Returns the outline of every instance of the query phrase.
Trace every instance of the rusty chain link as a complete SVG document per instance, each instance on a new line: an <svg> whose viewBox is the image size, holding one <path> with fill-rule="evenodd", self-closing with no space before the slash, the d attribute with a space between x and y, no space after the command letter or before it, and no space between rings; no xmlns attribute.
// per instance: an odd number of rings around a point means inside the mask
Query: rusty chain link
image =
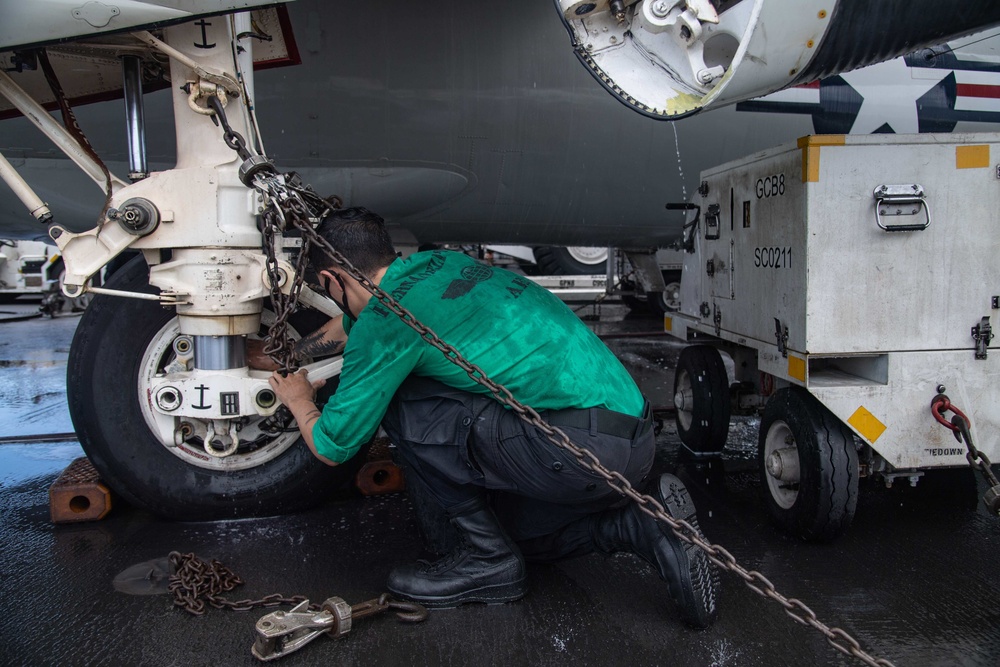
<svg viewBox="0 0 1000 667"><path fill-rule="evenodd" d="M303 239L295 269L295 274L291 288L287 295L282 289L283 280L288 279L279 268L275 252L275 242L277 226L276 217L273 207L268 207L263 216L262 246L266 259L266 268L271 288L271 308L275 314L275 319L270 327L263 352L273 358L280 366L279 371L284 375L297 370L297 362L293 345L288 332L289 319L296 309L298 299L304 280L309 244Z"/></svg>
<svg viewBox="0 0 1000 667"><path fill-rule="evenodd" d="M966 459L973 470L980 473L989 487L983 497L984 504L993 515L1000 516L1000 482L992 471L992 463L986 454L977 449L973 441L971 433L971 421L958 407L954 405L946 395L939 393L932 401L931 408L932 414L938 422L952 431L954 436L959 443L963 443L967 446ZM955 413L950 421L946 419L944 413L950 411Z"/></svg>
<svg viewBox="0 0 1000 667"><path fill-rule="evenodd" d="M248 599L233 601L221 596L244 583L242 579L218 560L206 561L199 558L193 553L184 554L174 551L169 554L169 561L175 570L169 579L168 590L174 597L174 605L196 616L202 615L206 612L205 602L216 608L226 608L236 611L248 611L258 607L269 607L281 605L295 605L307 599L304 595L287 597L279 593L272 594L256 600ZM312 605L309 609L318 610L319 605Z"/></svg>
<svg viewBox="0 0 1000 667"><path fill-rule="evenodd" d="M952 418L952 423L957 427L968 450L966 454L966 458L971 467L980 472L991 487L1000 486L1000 482L993 473L991 468L992 464L986 454L976 448L973 442L968 422L963 418L957 416Z"/></svg>
<svg viewBox="0 0 1000 667"><path fill-rule="evenodd" d="M265 256L265 266L270 286L271 308L275 315L262 351L272 358L279 366L279 372L285 375L298 369L293 342L288 333L289 319L296 309L299 295L303 286L308 259L309 242L304 239L300 248L293 276L286 276L279 266L275 244L279 232L286 231L286 223L281 206L267 206L262 215L262 251ZM245 164L252 164L252 170L275 174L271 161L253 155L247 147L245 139L229 125L222 101L216 95L208 98L209 107L214 111L213 119L222 127L224 143L238 154ZM296 190L302 196L312 200L311 210L319 209L323 217L340 206L339 200L334 203L320 198L307 187ZM286 279L294 280L287 294L282 288ZM320 219L309 219L311 224L319 223Z"/></svg>
<svg viewBox="0 0 1000 667"><path fill-rule="evenodd" d="M706 541L689 522L672 518L655 498L637 491L623 475L605 468L593 453L572 443L563 431L546 423L534 409L517 401L510 390L489 378L482 369L464 358L458 350L444 341L391 296L353 266L351 262L315 231L311 222L320 216L307 205L303 197L303 189L289 184L281 174L257 174L252 185L267 198L268 206L281 210L274 213L302 233L303 242L317 245L334 262L384 306L420 335L424 341L444 354L446 358L464 371L470 379L487 389L493 397L527 423L540 430L551 443L573 455L582 466L602 478L613 490L637 503L643 512L670 526L676 536L684 542L701 548L714 564L739 576L751 590L780 604L788 615L798 623L812 627L824 635L832 647L873 667L895 667L888 660L876 658L864 651L856 640L843 630L823 623L811 609L799 600L783 596L763 574L741 567L732 554L722 547Z"/></svg>

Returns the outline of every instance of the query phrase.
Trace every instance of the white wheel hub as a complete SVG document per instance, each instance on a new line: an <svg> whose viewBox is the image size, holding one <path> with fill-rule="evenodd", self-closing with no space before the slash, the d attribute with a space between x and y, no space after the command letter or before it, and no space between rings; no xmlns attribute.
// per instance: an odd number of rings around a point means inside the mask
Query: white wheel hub
<svg viewBox="0 0 1000 667"><path fill-rule="evenodd" d="M661 293L660 297L662 301L664 311L679 311L681 306L680 295L680 289L681 287L679 282L671 282L666 285L665 291Z"/></svg>
<svg viewBox="0 0 1000 667"><path fill-rule="evenodd" d="M691 429L693 422L694 398L693 393L693 386L690 374L685 370L677 370L677 386L674 398L674 405L677 411L677 419L682 428L686 431Z"/></svg>
<svg viewBox="0 0 1000 667"><path fill-rule="evenodd" d="M775 502L783 509L790 509L796 501L798 494L798 485L800 481L800 470L798 449L793 435L787 423L778 419L769 428L765 439L764 460L768 489Z"/></svg>
<svg viewBox="0 0 1000 667"><path fill-rule="evenodd" d="M608 256L608 249L603 247L567 247L566 249L569 255L575 260L583 264L592 265L599 264L606 261Z"/></svg>
<svg viewBox="0 0 1000 667"><path fill-rule="evenodd" d="M243 418L238 425L234 419L222 430L222 424L211 421L169 416L153 407L152 400L168 400L167 396L153 396L153 379L177 358L173 343L180 334L178 320L174 317L164 325L148 345L140 363L137 387L139 405L144 419L153 436L169 451L191 465L210 470L234 471L250 469L264 464L278 457L300 438L298 430L271 434L262 430L266 418ZM203 443L218 440L225 435L223 447L215 446L218 453L208 454ZM262 315L262 323L266 326L273 322L274 315L266 310Z"/></svg>

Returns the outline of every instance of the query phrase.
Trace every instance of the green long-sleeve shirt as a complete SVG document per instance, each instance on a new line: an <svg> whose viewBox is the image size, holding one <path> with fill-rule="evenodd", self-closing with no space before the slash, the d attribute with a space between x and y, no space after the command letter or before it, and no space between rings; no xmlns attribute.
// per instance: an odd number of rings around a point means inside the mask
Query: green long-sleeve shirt
<svg viewBox="0 0 1000 667"><path fill-rule="evenodd" d="M393 261L379 285L450 345L497 382L507 387L517 400L538 410L601 407L639 417L644 404L640 391L621 363L566 305L549 292L516 273L484 265L458 252L430 251ZM411 374L433 378L453 387L477 393L489 394L373 297L354 322L343 319L348 336L339 386L312 430L317 453L337 463L348 460L372 437L398 387Z"/></svg>

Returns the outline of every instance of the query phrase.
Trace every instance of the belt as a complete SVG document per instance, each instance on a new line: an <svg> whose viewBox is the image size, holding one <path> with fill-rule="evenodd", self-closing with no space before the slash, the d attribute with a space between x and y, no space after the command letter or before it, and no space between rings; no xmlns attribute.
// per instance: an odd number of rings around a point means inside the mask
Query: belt
<svg viewBox="0 0 1000 667"><path fill-rule="evenodd" d="M631 416L602 408L552 410L541 416L551 425L560 427L565 426L587 430L591 429L592 415L594 420L597 432L606 435L633 440L645 434L652 424L651 413L649 402L645 401L641 419Z"/></svg>

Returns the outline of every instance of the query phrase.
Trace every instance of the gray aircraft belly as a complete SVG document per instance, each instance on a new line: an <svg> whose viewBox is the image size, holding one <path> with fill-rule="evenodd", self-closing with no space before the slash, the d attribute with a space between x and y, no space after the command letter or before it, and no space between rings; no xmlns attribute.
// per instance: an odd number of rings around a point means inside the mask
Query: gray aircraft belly
<svg viewBox="0 0 1000 667"><path fill-rule="evenodd" d="M664 245L678 235L682 219L664 210L664 204L691 198L701 169L814 132L809 117L739 112L729 107L672 123L653 121L632 112L598 88L568 47L565 30L549 2L513 0L502 5L454 1L437 3L431 12L424 3L372 0L349 12L336 3L300 0L288 6L303 64L256 73L256 103L265 149L283 169L295 169L322 194L339 194L347 205L364 205L384 215L400 238L418 242L473 242L569 245ZM57 222L78 232L94 226L104 195L72 167L23 117L0 122L0 149L51 206ZM124 120L120 100L77 108L81 125L114 173L127 174ZM148 151L153 168L170 168L174 153L171 110L166 90L145 96ZM7 188L0 188L0 227L11 237L43 233Z"/></svg>

